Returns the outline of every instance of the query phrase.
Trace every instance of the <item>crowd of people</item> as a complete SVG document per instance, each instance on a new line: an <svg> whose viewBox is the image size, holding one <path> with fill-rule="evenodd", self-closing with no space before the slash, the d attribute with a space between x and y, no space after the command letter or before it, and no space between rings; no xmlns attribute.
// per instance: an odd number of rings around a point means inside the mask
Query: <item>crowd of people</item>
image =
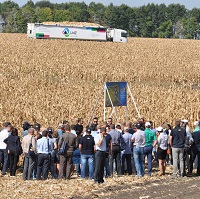
<svg viewBox="0 0 200 199"><path fill-rule="evenodd" d="M9 172L9 176L16 176L17 165L19 160L19 156L23 156L23 180L45 180L49 178L70 180L72 175L76 175L82 178L88 178L96 183L105 183L104 179L108 177L129 175L135 175L139 178L145 176L145 158L147 161L147 175L152 177L153 162L157 162L159 166L159 176L166 174L166 164L173 165L173 170L172 177L181 177L193 175L193 167L195 159L198 159L196 175L200 175L200 122L194 122L194 130L189 129L188 120L176 120L173 129L170 124L164 123L155 129L152 121L146 121L142 118L133 124L131 122L114 124L111 117L100 125L96 116L90 125L86 126L85 132L83 126L83 119L79 118L76 125L71 125L66 120L59 124L56 130L51 127L45 128L41 128L40 124L36 123L32 125L27 122L23 122L23 129L21 138L18 134L18 130L9 122L4 123L4 127L0 132L0 166L1 174L5 175Z"/></svg>

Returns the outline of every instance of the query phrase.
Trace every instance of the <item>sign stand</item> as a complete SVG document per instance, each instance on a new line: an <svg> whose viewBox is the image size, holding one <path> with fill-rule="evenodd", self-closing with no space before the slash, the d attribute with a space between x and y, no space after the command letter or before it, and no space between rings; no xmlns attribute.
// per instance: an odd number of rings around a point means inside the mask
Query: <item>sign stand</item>
<svg viewBox="0 0 200 199"><path fill-rule="evenodd" d="M102 92L104 92L104 121L106 121L106 106L107 108L106 104L107 96L108 98L109 99L112 110L111 114L110 115L111 118L114 112L117 120L118 119L116 111L116 107L114 105L109 91L106 83L104 83L104 86L102 90L101 88L99 95L95 104L92 110L92 112L88 121L88 125L90 125L90 122L92 118L98 104L102 95ZM141 118L141 116L137 107L136 103L132 94L128 83L126 83L126 86L129 94L134 105L139 118ZM126 102L126 122L128 122L128 99ZM117 100L120 102L120 101L118 98Z"/></svg>

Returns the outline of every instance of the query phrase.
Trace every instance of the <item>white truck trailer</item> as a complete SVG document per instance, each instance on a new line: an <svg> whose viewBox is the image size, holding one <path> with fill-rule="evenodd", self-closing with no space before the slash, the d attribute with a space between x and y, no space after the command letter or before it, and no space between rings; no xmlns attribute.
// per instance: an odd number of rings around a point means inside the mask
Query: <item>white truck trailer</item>
<svg viewBox="0 0 200 199"><path fill-rule="evenodd" d="M127 31L120 29L108 29L102 26L97 26L90 25L90 23L82 25L79 23L70 24L50 22L48 22L43 23L28 23L27 28L27 34L29 38L44 39L66 39L87 40L103 41L122 42L127 42Z"/></svg>

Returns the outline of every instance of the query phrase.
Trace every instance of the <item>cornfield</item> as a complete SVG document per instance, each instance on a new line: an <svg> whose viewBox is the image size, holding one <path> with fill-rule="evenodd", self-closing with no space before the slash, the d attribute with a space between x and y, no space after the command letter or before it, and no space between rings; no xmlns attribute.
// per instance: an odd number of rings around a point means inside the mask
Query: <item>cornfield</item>
<svg viewBox="0 0 200 199"><path fill-rule="evenodd" d="M71 123L75 123L78 117L84 118L84 124L86 125L96 101L99 95L99 91L103 88L104 82L119 81L127 81L134 97L141 116L148 120L154 121L156 126L165 121L173 124L174 119L181 118L185 118L189 120L190 124L199 119L200 111L200 41L190 40L156 39L134 38L130 38L127 44L118 43L66 40L41 40L29 39L23 34L1 34L0 39L0 72L1 92L0 96L1 100L0 109L1 114L0 119L1 125L6 121L12 122L15 126L19 128L25 120L31 123L37 122L46 127L51 126L56 128L59 122L66 118ZM133 104L129 96L128 103L129 120L132 121L139 118L138 117ZM94 115L103 121L103 93L102 98L98 104ZM118 120L125 121L125 109L122 107L117 109Z"/></svg>

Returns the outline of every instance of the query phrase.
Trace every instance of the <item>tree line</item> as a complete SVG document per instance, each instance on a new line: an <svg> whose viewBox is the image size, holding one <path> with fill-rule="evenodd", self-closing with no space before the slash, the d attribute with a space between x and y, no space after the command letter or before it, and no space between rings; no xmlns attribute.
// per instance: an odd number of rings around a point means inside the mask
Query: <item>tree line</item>
<svg viewBox="0 0 200 199"><path fill-rule="evenodd" d="M21 7L15 2L8 0L0 4L0 15L4 22L3 24L3 32L10 33L25 33L27 29L27 23L50 21L60 22L63 21L90 22L97 23L106 27L117 28L123 29L128 31L130 37L136 37L163 38L177 38L196 39L200 39L200 8L194 8L191 10L186 9L185 5L175 4L171 4L167 6L164 4L150 4L139 7L130 7L124 4L116 6L111 3L107 6L100 3L91 2L89 5L83 2L56 3L52 3L47 0L39 1L34 4L31 0L27 1L27 3Z"/></svg>

